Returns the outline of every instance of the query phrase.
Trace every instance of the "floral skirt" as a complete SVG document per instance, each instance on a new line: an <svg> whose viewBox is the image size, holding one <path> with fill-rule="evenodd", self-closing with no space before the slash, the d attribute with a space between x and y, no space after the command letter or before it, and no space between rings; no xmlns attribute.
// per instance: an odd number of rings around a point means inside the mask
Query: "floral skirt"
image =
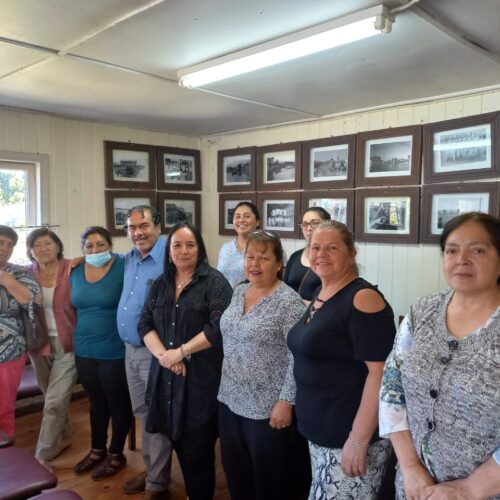
<svg viewBox="0 0 500 500"><path fill-rule="evenodd" d="M351 477L345 476L341 468L341 449L337 449L322 447L309 442L312 472L312 483L309 495L309 500L371 500L376 498L382 482L391 450L390 440L384 439L371 445L368 449L366 463L366 476Z"/></svg>

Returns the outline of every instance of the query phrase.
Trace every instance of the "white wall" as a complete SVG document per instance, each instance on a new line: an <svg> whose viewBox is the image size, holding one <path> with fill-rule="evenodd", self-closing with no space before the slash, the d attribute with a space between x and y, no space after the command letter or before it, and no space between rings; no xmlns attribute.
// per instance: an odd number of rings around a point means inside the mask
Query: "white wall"
<svg viewBox="0 0 500 500"><path fill-rule="evenodd" d="M55 229L65 245L65 255L71 257L81 254L79 236L84 228L90 225L106 225L104 193L105 179L103 141L107 140L186 148L200 149L200 139L100 123L57 117L50 115L19 110L0 108L0 151L47 154L49 156L50 188L50 224L60 226ZM127 251L131 247L126 237L114 238L114 249L121 252Z"/></svg>
<svg viewBox="0 0 500 500"><path fill-rule="evenodd" d="M256 130L202 138L204 174L208 171L210 183L205 186L205 198L209 203L204 205L204 210L210 212L208 233L206 226L204 234L217 235L218 226L217 161L217 150L251 146L259 146L296 141L302 141L387 128L429 123L500 110L500 91L473 94L444 100L436 100L410 105L389 107L360 113L355 113L292 125L285 125ZM410 304L421 295L447 287L441 272L441 257L438 245L408 245L357 243L357 258L361 275L373 284L377 284L392 305L396 316L405 314ZM216 262L217 253L222 243L231 238L221 236L206 238L212 262ZM284 240L284 245L288 255L304 245L303 240Z"/></svg>
<svg viewBox="0 0 500 500"><path fill-rule="evenodd" d="M84 227L93 224L105 225L104 184L104 152L103 141L107 140L201 149L203 187L202 198L202 227L211 263L215 266L220 245L230 238L218 236L217 150L237 147L270 145L281 142L300 141L393 127L434 122L500 110L500 91L466 95L449 99L347 114L326 119L209 137L199 139L80 120L70 119L26 111L0 108L0 151L48 154L50 159L50 223L60 226L56 230L66 245L66 256L80 255L79 235ZM411 303L420 295L446 287L441 272L441 259L438 247L427 245L400 245L357 243L358 259L362 276L379 286L391 303L396 315L404 314ZM288 255L303 245L303 240L285 240L284 244ZM130 247L128 239L115 237L115 251L127 251Z"/></svg>

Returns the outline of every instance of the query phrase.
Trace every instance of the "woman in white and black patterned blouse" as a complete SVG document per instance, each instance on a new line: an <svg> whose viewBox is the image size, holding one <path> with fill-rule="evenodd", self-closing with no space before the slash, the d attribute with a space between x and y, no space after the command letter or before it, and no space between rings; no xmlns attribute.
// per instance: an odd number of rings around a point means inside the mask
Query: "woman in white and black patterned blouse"
<svg viewBox="0 0 500 500"><path fill-rule="evenodd" d="M302 315L305 308L300 296L282 281L283 269L283 251L280 240L275 234L262 230L251 233L247 242L244 265L248 282L240 285L235 289L231 303L221 318L221 331L223 339L224 356L219 394L219 420L222 460L232 500L289 499L289 470L290 446L295 430L292 424L293 405L295 400L295 383L293 377L293 361L286 344L286 338L289 330Z"/></svg>

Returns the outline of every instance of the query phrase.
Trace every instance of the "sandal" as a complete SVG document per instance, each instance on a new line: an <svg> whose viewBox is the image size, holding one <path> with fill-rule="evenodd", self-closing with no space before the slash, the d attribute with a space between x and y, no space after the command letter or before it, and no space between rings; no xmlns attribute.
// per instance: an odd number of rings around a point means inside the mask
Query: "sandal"
<svg viewBox="0 0 500 500"><path fill-rule="evenodd" d="M96 481L110 477L114 475L125 467L127 463L126 457L121 453L119 454L108 454L100 465L96 468L92 474L92 479Z"/></svg>
<svg viewBox="0 0 500 500"><path fill-rule="evenodd" d="M107 453L106 449L100 450L91 449L91 450L73 469L75 473L79 475L87 472L91 470L102 462L106 457Z"/></svg>

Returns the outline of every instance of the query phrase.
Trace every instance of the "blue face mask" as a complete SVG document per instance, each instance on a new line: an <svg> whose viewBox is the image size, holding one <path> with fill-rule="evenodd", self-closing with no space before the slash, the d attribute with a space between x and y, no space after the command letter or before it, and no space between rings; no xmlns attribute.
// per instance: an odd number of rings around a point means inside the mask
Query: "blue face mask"
<svg viewBox="0 0 500 500"><path fill-rule="evenodd" d="M95 267L99 268L104 266L108 263L112 256L109 250L103 252L85 255L85 262Z"/></svg>

